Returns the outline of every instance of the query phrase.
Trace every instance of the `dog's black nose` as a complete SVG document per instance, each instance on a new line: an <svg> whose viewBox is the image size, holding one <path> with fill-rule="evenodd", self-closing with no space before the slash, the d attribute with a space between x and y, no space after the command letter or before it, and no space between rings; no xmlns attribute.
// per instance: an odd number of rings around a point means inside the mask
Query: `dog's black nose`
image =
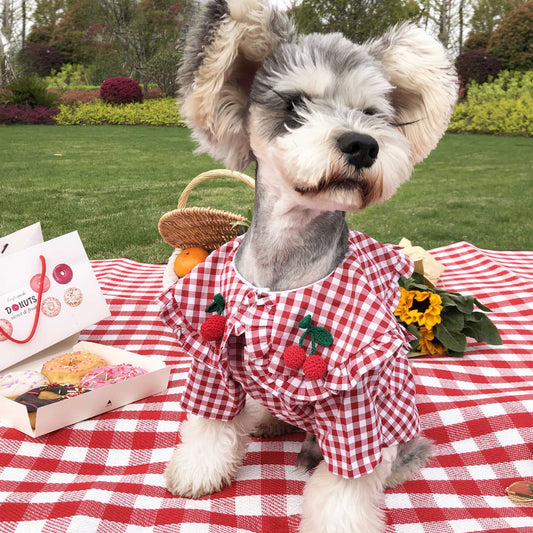
<svg viewBox="0 0 533 533"><path fill-rule="evenodd" d="M377 158L379 151L379 147L377 141L372 137L368 135L353 132L349 132L340 136L337 141L338 147L346 156L350 164L354 165L357 169L367 168L371 167Z"/></svg>

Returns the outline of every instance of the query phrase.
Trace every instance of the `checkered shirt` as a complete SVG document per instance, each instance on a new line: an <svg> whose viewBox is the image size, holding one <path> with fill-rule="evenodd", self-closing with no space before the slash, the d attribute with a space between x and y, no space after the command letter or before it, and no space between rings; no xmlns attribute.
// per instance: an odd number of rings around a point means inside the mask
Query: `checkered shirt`
<svg viewBox="0 0 533 533"><path fill-rule="evenodd" d="M411 275L413 266L411 260L391 245L384 245L360 233L350 232L349 249L343 262L327 277L309 286L287 291L274 292L252 286L240 276L234 265L234 257L241 238L231 241L213 253L189 274L160 296L161 319L174 330L182 347L193 359L182 401L184 410L202 417L227 421L232 419L243 409L247 393L268 408L276 417L317 435L326 462L331 473L347 478L354 478L372 471L380 461L382 448L410 440L419 433L419 421L415 401L415 386L406 355L411 337L397 322L393 314L399 298L398 277ZM324 378L313 380L307 378L301 369L290 369L283 362L283 352L287 346L297 345L304 331L297 324L306 315L311 315L313 325L329 329L333 337L333 344L327 348L317 344L317 352L328 364ZM200 325L210 316L205 310L218 292L224 297L226 325L221 341L207 342L199 334ZM308 355L312 351L308 335L302 344Z"/></svg>

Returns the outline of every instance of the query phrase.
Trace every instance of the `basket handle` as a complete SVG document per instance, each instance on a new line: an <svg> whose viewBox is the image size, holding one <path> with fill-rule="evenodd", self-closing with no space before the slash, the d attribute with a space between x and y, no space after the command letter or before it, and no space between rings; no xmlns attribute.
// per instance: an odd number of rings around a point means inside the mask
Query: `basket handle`
<svg viewBox="0 0 533 533"><path fill-rule="evenodd" d="M190 182L185 188L179 198L177 207L180 209L185 208L189 196L193 189L202 182L214 177L233 177L245 183L255 189L255 180L247 175L239 172L226 169L214 169L216 170L207 171L198 175L190 181Z"/></svg>

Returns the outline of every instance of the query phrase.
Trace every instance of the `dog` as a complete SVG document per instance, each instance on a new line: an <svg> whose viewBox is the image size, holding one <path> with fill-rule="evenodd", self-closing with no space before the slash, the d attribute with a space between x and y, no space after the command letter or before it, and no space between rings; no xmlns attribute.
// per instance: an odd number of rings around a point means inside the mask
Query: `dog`
<svg viewBox="0 0 533 533"><path fill-rule="evenodd" d="M345 214L388 199L412 174L413 166L431 152L447 128L458 90L455 71L443 47L418 27L404 22L377 39L357 45L338 33L299 35L289 17L262 0L209 0L189 32L181 72L181 109L201 149L237 171L256 164L256 183L253 220L245 235L223 246L161 296L161 318L174 329L184 350L194 356L182 404L190 414L180 427L181 439L165 471L167 487L173 494L194 499L218 491L231 482L244 457L248 434L271 436L282 434L295 426L308 432L297 463L313 470L304 490L300 532L377 533L384 530L383 491L412 477L430 457L431 444L420 435L414 384L406 356L411 338L392 316L399 297L398 277L412 273L412 262L395 248L348 229Z"/></svg>

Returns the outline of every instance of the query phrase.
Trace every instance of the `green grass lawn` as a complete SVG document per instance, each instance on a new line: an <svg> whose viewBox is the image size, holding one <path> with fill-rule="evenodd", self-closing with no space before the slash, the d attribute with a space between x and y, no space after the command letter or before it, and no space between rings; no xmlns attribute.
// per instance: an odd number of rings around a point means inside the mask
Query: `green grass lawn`
<svg viewBox="0 0 533 533"><path fill-rule="evenodd" d="M175 208L181 191L196 174L223 166L205 155L193 155L194 145L187 130L176 128L109 126L12 126L0 128L0 236L40 220L45 238L49 239L70 231L78 230L91 260L124 256L142 262L165 262L172 251L158 235L157 222L163 213ZM402 187L394 198L382 205L373 207L362 213L348 215L349 226L385 242L397 242L403 236L426 248L433 248L464 239L479 247L497 249L533 249L530 217L533 211L533 139L496 137L447 135L427 160L418 165L412 179ZM188 206L211 206L245 214L252 203L252 190L237 180L219 178L202 184L191 195Z"/></svg>

